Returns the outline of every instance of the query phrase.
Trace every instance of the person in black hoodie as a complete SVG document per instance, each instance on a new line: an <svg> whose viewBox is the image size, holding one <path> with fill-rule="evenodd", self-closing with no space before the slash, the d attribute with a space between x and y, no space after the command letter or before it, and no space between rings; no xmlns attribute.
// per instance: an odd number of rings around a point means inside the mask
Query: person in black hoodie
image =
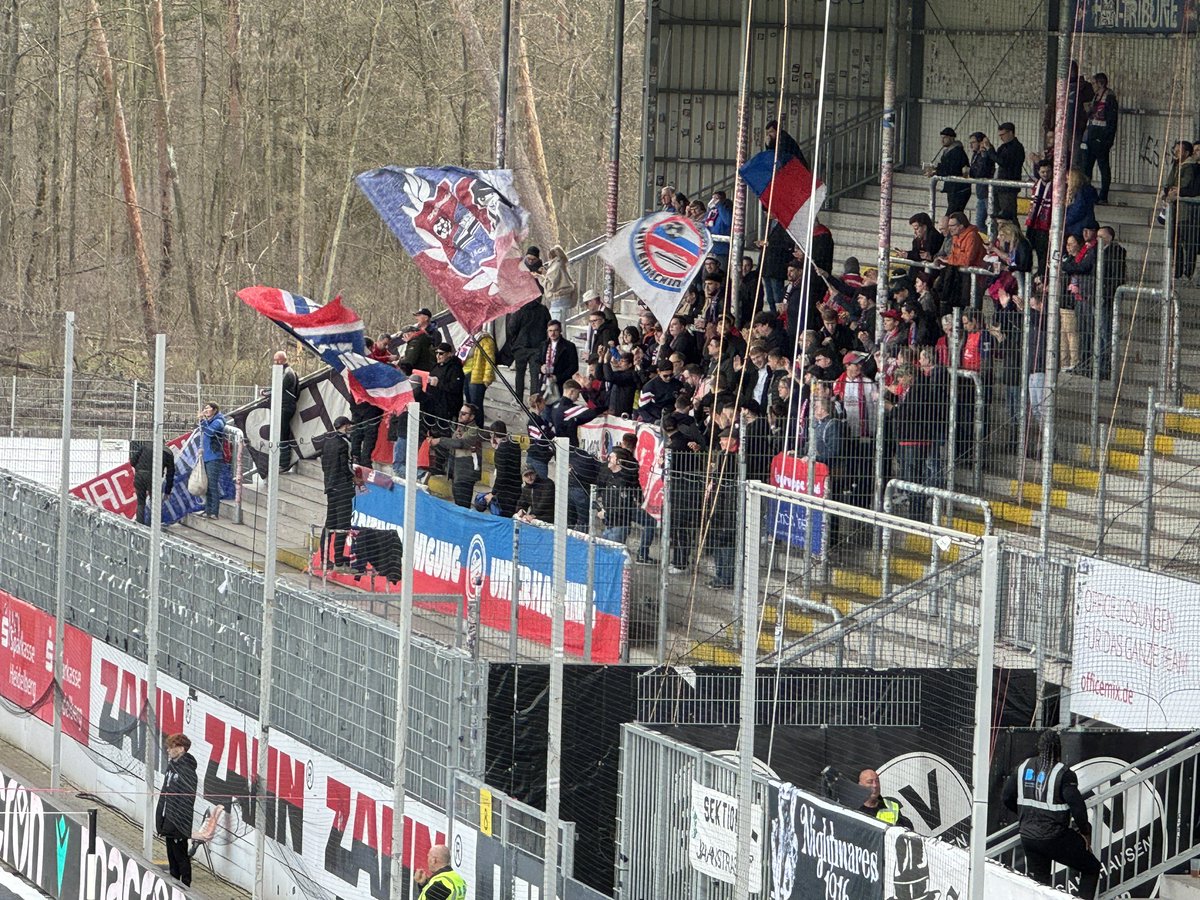
<svg viewBox="0 0 1200 900"><path fill-rule="evenodd" d="M553 525L555 513L555 484L551 479L545 478L527 464L522 474L523 486L517 508L517 518L524 520L534 519Z"/></svg>
<svg viewBox="0 0 1200 900"><path fill-rule="evenodd" d="M517 396L523 396L526 389L526 372L529 377L531 390L537 390L540 382L541 353L547 338L547 329L551 319L550 312L540 297L521 307L509 316L507 327L508 338L501 356L503 361L510 358L515 368L515 389Z"/></svg>
<svg viewBox="0 0 1200 900"><path fill-rule="evenodd" d="M345 546L346 535L351 526L355 488L355 471L351 461L350 436L351 421L343 415L334 421L334 433L326 436L322 448L322 465L324 490L327 505L326 518L321 541L321 560L324 567L330 536L334 538L334 565L346 565Z"/></svg>
<svg viewBox="0 0 1200 900"><path fill-rule="evenodd" d="M134 485L137 505L135 521L141 524L150 524L146 509L147 499L152 490L155 464L154 452L147 442L132 442L129 462L134 470ZM160 451L160 457L163 480L163 500L169 496L174 486L175 470L175 459L171 450L164 445Z"/></svg>
<svg viewBox="0 0 1200 900"><path fill-rule="evenodd" d="M491 442L494 452L494 475L491 490L485 497L486 503L490 505L493 500L498 504L501 516L511 518L515 513L522 489L521 474L521 449L519 444L509 439L507 424L500 419L491 424Z"/></svg>
<svg viewBox="0 0 1200 900"><path fill-rule="evenodd" d="M192 832L195 796L197 789L197 762L190 752L191 742L183 733L175 733L166 737L166 747L169 760L165 770L155 817L155 828L166 844L170 875L178 879L185 886L190 886L192 873L188 845Z"/></svg>

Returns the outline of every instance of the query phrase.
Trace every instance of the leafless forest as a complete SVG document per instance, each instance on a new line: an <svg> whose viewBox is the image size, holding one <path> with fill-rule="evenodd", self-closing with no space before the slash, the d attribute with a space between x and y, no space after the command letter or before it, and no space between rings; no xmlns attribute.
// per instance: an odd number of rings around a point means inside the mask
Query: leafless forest
<svg viewBox="0 0 1200 900"><path fill-rule="evenodd" d="M340 292L374 333L402 324L417 305L442 305L352 184L352 174L384 164L493 167L499 56L499 0L127 0L0 0L0 302L5 325L0 341L0 370L50 372L59 364L62 311L77 311L77 364L83 372L145 378L153 333L168 333L173 378L201 371L209 382L259 379L282 335L242 306L233 293L247 284L263 283L326 299ZM602 232L612 90L612 4L545 0L513 0L508 158L539 243L569 246ZM623 217L634 213L640 126L642 4L629 3L626 33Z"/></svg>

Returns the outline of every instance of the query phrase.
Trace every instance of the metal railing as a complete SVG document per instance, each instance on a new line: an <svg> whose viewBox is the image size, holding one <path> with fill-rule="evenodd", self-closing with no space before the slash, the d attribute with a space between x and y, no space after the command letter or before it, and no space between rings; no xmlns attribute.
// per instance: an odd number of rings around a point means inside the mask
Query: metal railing
<svg viewBox="0 0 1200 900"><path fill-rule="evenodd" d="M1180 812L1194 808L1194 785L1200 773L1200 730L1182 737L1158 751L1096 781L1079 785L1090 815L1092 850L1103 862L1099 900L1121 897L1166 873L1194 856L1200 844L1200 825L1195 816ZM1012 824L989 836L987 855L1018 871L1023 870L1019 854L1021 841L1018 824ZM1142 827L1127 827L1125 823L1139 823Z"/></svg>
<svg viewBox="0 0 1200 900"><path fill-rule="evenodd" d="M995 221L994 214L995 192L997 188L1018 190L1031 189L1035 186L1033 182L1011 180L974 178L962 176L941 176L935 175L930 177L930 196L929 213L932 220L937 221L937 204L938 184L963 184L987 187L986 206L986 213L990 236L995 237Z"/></svg>

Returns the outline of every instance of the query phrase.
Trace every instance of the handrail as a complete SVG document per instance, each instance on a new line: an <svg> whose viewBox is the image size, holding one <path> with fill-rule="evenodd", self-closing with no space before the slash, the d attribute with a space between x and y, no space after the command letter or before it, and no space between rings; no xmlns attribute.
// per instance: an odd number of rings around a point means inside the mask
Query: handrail
<svg viewBox="0 0 1200 900"><path fill-rule="evenodd" d="M790 605L804 611L828 616L833 620L831 626L837 633L836 642L835 663L838 668L842 667L844 659L844 648L847 631L842 613L833 605L802 598L791 594L785 594L783 598L783 609ZM784 626L782 613L777 620L777 629L781 635Z"/></svg>
<svg viewBox="0 0 1200 900"><path fill-rule="evenodd" d="M964 176L946 176L932 175L930 179L930 198L929 213L932 220L937 221L936 204L938 184L955 183L953 184L987 185L986 210L987 221L990 223L988 236L995 237L994 216L994 196L996 188L1032 189L1036 183L1014 180L975 178Z"/></svg>

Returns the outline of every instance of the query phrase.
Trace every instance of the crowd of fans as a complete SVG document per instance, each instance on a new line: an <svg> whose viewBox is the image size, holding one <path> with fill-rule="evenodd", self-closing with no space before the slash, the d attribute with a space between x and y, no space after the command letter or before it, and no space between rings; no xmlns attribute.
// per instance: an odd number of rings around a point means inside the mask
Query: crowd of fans
<svg viewBox="0 0 1200 900"><path fill-rule="evenodd" d="M990 451L1037 455L1038 427L1027 428L1027 447L1018 447L1022 407L1036 427L1045 403L1047 317L1046 278L1052 205L1052 146L1028 155L1010 123L1002 123L995 142L975 131L965 149L952 128L943 129L941 154L926 173L1019 182L1032 172L1032 187L995 186L989 210L987 185L943 182L946 210L936 221L925 211L912 212L910 244L892 251L890 284L883 290L876 270L849 256L835 268L835 235L818 221L808 254L775 222L731 273L728 242L719 241L669 322L659 322L646 308L625 328L593 289L581 297L587 333L577 342L566 335L564 322L575 312L577 291L561 249L528 248L524 263L537 276L544 295L510 315L500 347L486 332L478 334L464 359L434 335L426 308L391 346L398 365L430 373L422 391L423 473L447 476L456 503L501 515L553 521L555 486L550 470L554 437L566 436L572 446L568 492L568 525L586 530L596 514L605 537L623 542L639 530L636 560L648 563L657 525L645 505L632 436L599 460L580 447L578 428L604 414L658 426L670 458L666 486L671 513L671 572L684 572L704 548L714 555L713 588L732 585L735 504L727 502L739 475L739 448L748 479L769 480L775 455L785 450L827 466L833 497L866 506L873 496L876 443L882 439L883 476L934 486L943 485L949 446L963 465L986 448L976 446L976 390L983 392L981 432ZM1113 228L1096 221L1112 183L1108 155L1117 125L1116 98L1102 73L1087 82L1073 73L1068 180L1059 306L1062 371L1108 379L1113 297L1126 275L1126 255ZM1162 202L1176 203L1180 234L1175 275L1190 277L1197 246L1189 207L1176 198L1200 195L1199 147L1180 141ZM701 203L666 185L661 192L662 209L693 217L719 235L729 235L733 205L721 190ZM499 374L523 404L529 441L525 452L504 421L485 418L485 394ZM396 473L403 474L406 415L392 421ZM803 157L793 138L771 122L767 144ZM352 453L360 462L370 459L371 428L355 429ZM485 490L479 483L485 442L494 449L495 475ZM923 496L913 495L907 510L916 519L927 515ZM1098 165L1102 184L1093 189L1086 172ZM366 408L354 410L356 422L376 415ZM1101 345L1092 345L1097 317Z"/></svg>

